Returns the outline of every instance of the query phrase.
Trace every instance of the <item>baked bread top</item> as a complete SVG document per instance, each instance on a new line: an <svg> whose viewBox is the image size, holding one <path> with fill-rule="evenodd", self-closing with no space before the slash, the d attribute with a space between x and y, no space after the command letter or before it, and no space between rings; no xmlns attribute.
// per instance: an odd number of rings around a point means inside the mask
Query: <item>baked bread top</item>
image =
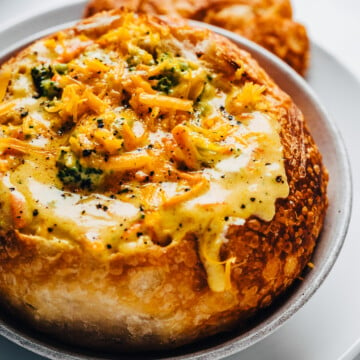
<svg viewBox="0 0 360 360"><path fill-rule="evenodd" d="M38 41L2 66L0 77L0 149L1 157L0 290L4 299L38 327L87 345L90 339L100 346L108 342L155 347L178 345L228 328L268 304L297 278L309 260L321 228L327 203L326 194L327 173L300 112L289 97L281 91L250 56L225 39L205 29L195 28L180 20L169 21L129 12L113 11L84 20L74 27Z"/></svg>
<svg viewBox="0 0 360 360"><path fill-rule="evenodd" d="M291 4L289 0L163 0L91 0L85 10L85 16L91 16L98 12L106 10L117 9L124 7L133 11L146 13L181 17L201 21L227 29L245 37L263 46L281 58L301 74L305 76L309 63L309 41L305 27L293 20Z"/></svg>

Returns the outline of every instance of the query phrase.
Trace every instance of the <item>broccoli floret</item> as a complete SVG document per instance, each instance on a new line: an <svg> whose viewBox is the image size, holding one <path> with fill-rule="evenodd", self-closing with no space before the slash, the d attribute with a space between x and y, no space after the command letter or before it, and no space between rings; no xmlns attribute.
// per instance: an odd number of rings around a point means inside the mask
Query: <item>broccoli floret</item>
<svg viewBox="0 0 360 360"><path fill-rule="evenodd" d="M181 78L184 72L186 72L189 70L189 66L186 62L180 61L172 61L173 66L165 68L160 74L153 76L149 77L149 80L158 80L156 84L152 88L155 90L160 91L166 94L171 93L172 89L179 84ZM160 55L159 62L165 61L171 57L167 53Z"/></svg>
<svg viewBox="0 0 360 360"><path fill-rule="evenodd" d="M178 85L179 83L179 75L176 73L174 68L170 68L172 69L166 70L160 74L155 76L149 77L149 80L158 80L156 84L156 85L153 86L153 89L159 91L169 94L174 86Z"/></svg>
<svg viewBox="0 0 360 360"><path fill-rule="evenodd" d="M45 80L41 82L42 90L42 96L44 96L50 99L52 99L55 97L59 98L60 97L61 97L62 90L60 87L58 82L56 82L49 80Z"/></svg>
<svg viewBox="0 0 360 360"><path fill-rule="evenodd" d="M62 75L67 73L68 71L68 66L67 64L59 63L54 65L54 68L57 73Z"/></svg>
<svg viewBox="0 0 360 360"><path fill-rule="evenodd" d="M55 97L60 98L62 93L62 89L59 84L59 83L51 80L54 74L54 73L50 65L46 66L42 65L42 66L32 68L31 73L34 84L37 91L40 96L45 96L51 100Z"/></svg>
<svg viewBox="0 0 360 360"><path fill-rule="evenodd" d="M82 166L79 161L76 157L74 153L62 150L59 158L57 162L57 166L59 169L57 176L63 184L68 186L75 187L85 190L92 190L100 186L103 180L104 176L103 171L99 169L87 167Z"/></svg>

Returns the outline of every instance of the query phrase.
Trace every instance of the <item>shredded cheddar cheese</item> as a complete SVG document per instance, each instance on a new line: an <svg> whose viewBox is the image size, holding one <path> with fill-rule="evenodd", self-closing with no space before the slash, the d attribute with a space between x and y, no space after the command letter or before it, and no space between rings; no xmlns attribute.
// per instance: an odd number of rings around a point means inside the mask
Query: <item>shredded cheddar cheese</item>
<svg viewBox="0 0 360 360"><path fill-rule="evenodd" d="M19 140L15 138L0 138L0 154L4 154L4 153L13 151L21 153L28 153L32 152L39 153L44 153L45 151L39 147L34 146L26 142Z"/></svg>
<svg viewBox="0 0 360 360"><path fill-rule="evenodd" d="M162 95L154 94L149 94L141 93L139 96L139 102L148 106L156 106L160 108L163 108L171 110L178 110L191 112L193 108L192 107L192 101L180 99Z"/></svg>
<svg viewBox="0 0 360 360"><path fill-rule="evenodd" d="M8 85L11 78L11 74L10 70L5 68L6 69L1 70L0 73L0 105L3 100L5 96Z"/></svg>
<svg viewBox="0 0 360 360"><path fill-rule="evenodd" d="M264 104L264 100L261 94L266 90L265 86L260 86L251 82L247 82L241 89L235 90L234 94L228 97L226 104L227 109L230 113L239 114L249 111L258 110L256 109L263 110L266 108L266 104Z"/></svg>
<svg viewBox="0 0 360 360"><path fill-rule="evenodd" d="M4 119L4 115L8 114L10 111L11 110L14 108L15 104L14 102L6 102L8 103L4 103L0 104L0 117L3 117Z"/></svg>

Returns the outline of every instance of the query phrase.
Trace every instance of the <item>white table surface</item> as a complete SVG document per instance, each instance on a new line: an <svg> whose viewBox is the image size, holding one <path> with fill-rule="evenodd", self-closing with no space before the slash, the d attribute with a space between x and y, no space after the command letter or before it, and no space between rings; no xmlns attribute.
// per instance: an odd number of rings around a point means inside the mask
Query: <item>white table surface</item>
<svg viewBox="0 0 360 360"><path fill-rule="evenodd" d="M341 254L331 273L319 290L307 304L276 333L241 354L241 359L264 360L281 360L285 359L300 360L345 360L360 359L357 355L360 351L360 289L358 277L360 273L360 227L357 219L353 218L350 225L349 234ZM360 0L292 0L296 19L305 24L310 34L311 39L335 57L352 72L360 81ZM0 27L13 22L19 18L61 3L71 3L71 0L0 0ZM350 151L350 159L352 163L355 194L353 208L353 214L360 214L360 202L358 189L360 182L359 160L356 152L360 151L357 138L360 133L352 134L349 126L342 128L340 119L335 119L339 128L343 133L345 143ZM41 358L14 345L5 339L0 338L0 360L40 360ZM354 284L354 290L350 293L351 286L345 286L344 281L347 277ZM352 120L360 123L360 116ZM353 99L359 104L360 99Z"/></svg>

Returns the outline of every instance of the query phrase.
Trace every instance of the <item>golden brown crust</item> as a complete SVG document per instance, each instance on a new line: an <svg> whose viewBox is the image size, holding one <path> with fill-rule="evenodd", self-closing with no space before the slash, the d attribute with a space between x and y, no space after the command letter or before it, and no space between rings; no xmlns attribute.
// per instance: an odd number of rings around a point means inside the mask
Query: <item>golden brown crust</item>
<svg viewBox="0 0 360 360"><path fill-rule="evenodd" d="M301 74L305 75L309 62L309 40L304 26L292 20L292 12L290 0L201 0L197 1L191 0L179 0L175 1L167 0L91 0L85 11L85 16L90 16L101 11L125 7L133 11L154 14L176 16L197 20L221 27L239 34L263 46L281 58Z"/></svg>
<svg viewBox="0 0 360 360"><path fill-rule="evenodd" d="M224 292L214 292L209 289L206 280L206 273L200 260L197 239L192 236L173 246L154 247L147 253L126 254L116 253L107 257L77 243L53 241L43 237L22 234L16 229L0 232L0 291L2 299L36 327L72 342L93 347L111 346L116 348L161 348L177 346L241 324L241 320L268 305L300 275L310 258L322 226L327 205L326 188L328 177L321 160L321 156L304 122L302 115L287 95L281 91L250 56L222 37L206 32L205 36L217 42L214 56L234 71L236 67L244 65L245 76L254 83L266 85L274 108L280 116L281 134L290 193L286 199L277 199L275 218L269 223L253 216L247 220L244 226L231 226L227 236L229 241L223 245L221 252L223 260L235 255L237 260L231 271L232 289ZM168 26L177 39L188 38L195 44L198 38L204 38L204 30L191 28L179 20L174 26L163 20L149 18L155 26ZM84 22L90 25L95 19L89 19ZM86 31L99 31L95 28Z"/></svg>

